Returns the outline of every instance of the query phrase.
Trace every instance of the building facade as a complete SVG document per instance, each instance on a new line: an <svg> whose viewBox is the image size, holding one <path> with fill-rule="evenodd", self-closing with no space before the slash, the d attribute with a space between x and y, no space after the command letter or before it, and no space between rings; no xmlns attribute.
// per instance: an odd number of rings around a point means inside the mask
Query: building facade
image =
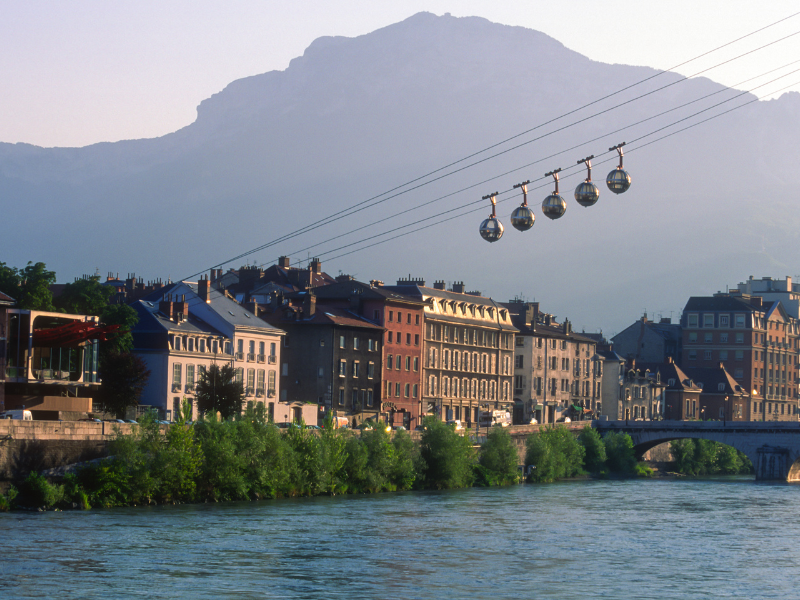
<svg viewBox="0 0 800 600"><path fill-rule="evenodd" d="M676 363L681 360L682 342L681 328L679 324L673 324L670 318L663 318L657 323L648 320L647 316L643 315L641 319L628 327L611 339L616 352L628 360L633 360L651 363L663 363L669 359Z"/></svg>
<svg viewBox="0 0 800 600"><path fill-rule="evenodd" d="M466 293L463 282L454 283L450 290L445 289L445 281L437 281L433 288L426 287L423 279L399 279L396 286L388 288L423 302L422 385L419 398L421 415L435 416L443 420L459 420L470 426L479 422L481 412L513 408L512 386L513 382L514 337L517 330L512 324L509 309L489 298L481 297L478 292Z"/></svg>
<svg viewBox="0 0 800 600"><path fill-rule="evenodd" d="M509 308L514 326L518 329L515 340L514 375L514 423L529 423L533 418L539 423L554 423L568 418L578 420L594 416L601 399L600 374L597 368L597 362L592 360L596 353L596 342L592 339L573 332L569 320L557 324L554 316L540 311L538 303L512 302L503 305Z"/></svg>

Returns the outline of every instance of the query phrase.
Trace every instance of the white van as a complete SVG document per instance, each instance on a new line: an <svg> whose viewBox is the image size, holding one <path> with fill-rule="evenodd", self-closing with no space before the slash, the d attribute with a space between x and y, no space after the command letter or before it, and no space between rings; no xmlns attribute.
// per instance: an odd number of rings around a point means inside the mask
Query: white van
<svg viewBox="0 0 800 600"><path fill-rule="evenodd" d="M32 415L31 411L27 410L10 410L0 414L0 419L10 419L17 420L32 421Z"/></svg>

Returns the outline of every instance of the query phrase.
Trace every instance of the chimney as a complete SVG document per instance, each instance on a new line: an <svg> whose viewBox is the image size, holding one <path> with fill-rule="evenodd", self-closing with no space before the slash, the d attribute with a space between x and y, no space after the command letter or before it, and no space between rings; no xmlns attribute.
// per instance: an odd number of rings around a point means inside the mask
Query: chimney
<svg viewBox="0 0 800 600"><path fill-rule="evenodd" d="M210 303L209 293L210 281L206 276L202 276L198 283L198 295L202 301L206 303Z"/></svg>
<svg viewBox="0 0 800 600"><path fill-rule="evenodd" d="M159 312L163 313L168 319L172 320L174 313L174 305L171 299L172 297L165 294L162 299L159 303Z"/></svg>
<svg viewBox="0 0 800 600"><path fill-rule="evenodd" d="M251 298L248 302L245 303L245 309L257 316L258 316L258 312L259 308L257 300Z"/></svg>
<svg viewBox="0 0 800 600"><path fill-rule="evenodd" d="M571 323L565 318L563 325L563 330L565 334L570 334L572 330L571 329Z"/></svg>
<svg viewBox="0 0 800 600"><path fill-rule="evenodd" d="M463 281L459 282L454 282L452 288L452 292L454 293L458 293L463 294L465 290L465 286Z"/></svg>
<svg viewBox="0 0 800 600"><path fill-rule="evenodd" d="M482 295L480 291L478 290L475 290L471 291L465 293L472 296L474 296L481 297Z"/></svg>
<svg viewBox="0 0 800 600"><path fill-rule="evenodd" d="M180 296L180 300L178 300L176 296L176 302L173 303L173 307L174 319L176 323L180 323L188 318L188 303L185 299L185 294Z"/></svg>
<svg viewBox="0 0 800 600"><path fill-rule="evenodd" d="M290 258L286 256L281 256L278 260L278 266L282 268L286 268L286 269L290 268Z"/></svg>
<svg viewBox="0 0 800 600"><path fill-rule="evenodd" d="M304 298L303 302L303 306L302 310L304 318L308 318L312 317L315 313L316 309L316 296L312 293L307 293Z"/></svg>
<svg viewBox="0 0 800 600"><path fill-rule="evenodd" d="M763 306L763 298L759 296L750 296L749 301L750 305L756 308L761 309Z"/></svg>
<svg viewBox="0 0 800 600"><path fill-rule="evenodd" d="M408 278L401 278L397 280L397 286L407 286L416 285L424 287L425 285L425 280L422 278L412 278L409 273Z"/></svg>
<svg viewBox="0 0 800 600"><path fill-rule="evenodd" d="M343 283L354 280L354 279L355 278L350 275L345 274L341 274L336 277L335 280L340 283Z"/></svg>
<svg viewBox="0 0 800 600"><path fill-rule="evenodd" d="M384 282L380 280L374 279L370 281L370 286L373 287L382 287L384 284Z"/></svg>
<svg viewBox="0 0 800 600"><path fill-rule="evenodd" d="M319 258L315 258L310 262L309 267L310 271L314 274L320 274L321 272L321 262Z"/></svg>
<svg viewBox="0 0 800 600"><path fill-rule="evenodd" d="M446 290L446 286L444 280L439 280L434 282L434 289L441 290Z"/></svg>

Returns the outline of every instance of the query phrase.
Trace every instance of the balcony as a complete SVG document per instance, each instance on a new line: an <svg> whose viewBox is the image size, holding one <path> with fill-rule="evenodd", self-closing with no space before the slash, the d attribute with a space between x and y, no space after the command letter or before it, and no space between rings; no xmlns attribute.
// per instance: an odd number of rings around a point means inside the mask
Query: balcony
<svg viewBox="0 0 800 600"><path fill-rule="evenodd" d="M187 384L185 387L185 392L188 393L194 393L195 388L195 384Z"/></svg>
<svg viewBox="0 0 800 600"><path fill-rule="evenodd" d="M172 386L172 391L173 393L177 393L181 392L181 384L179 383L173 383Z"/></svg>
<svg viewBox="0 0 800 600"><path fill-rule="evenodd" d="M256 391L256 397L263 397L265 393L263 388L258 388Z"/></svg>
<svg viewBox="0 0 800 600"><path fill-rule="evenodd" d="M267 394L269 398L271 398L275 397L276 393L274 389L270 389Z"/></svg>
<svg viewBox="0 0 800 600"><path fill-rule="evenodd" d="M246 388L246 395L249 396L253 396L254 394L254 388L250 387Z"/></svg>
<svg viewBox="0 0 800 600"><path fill-rule="evenodd" d="M244 360L244 353L242 352L236 352L235 355L235 360L240 360L238 361Z"/></svg>
<svg viewBox="0 0 800 600"><path fill-rule="evenodd" d="M248 353L247 356L247 362L255 362L255 354L251 353Z"/></svg>
<svg viewBox="0 0 800 600"><path fill-rule="evenodd" d="M277 359L276 355L269 355L268 358L268 363L271 364L276 364L277 360Z"/></svg>
<svg viewBox="0 0 800 600"><path fill-rule="evenodd" d="M266 358L264 354L258 354L256 358L258 363L265 363Z"/></svg>

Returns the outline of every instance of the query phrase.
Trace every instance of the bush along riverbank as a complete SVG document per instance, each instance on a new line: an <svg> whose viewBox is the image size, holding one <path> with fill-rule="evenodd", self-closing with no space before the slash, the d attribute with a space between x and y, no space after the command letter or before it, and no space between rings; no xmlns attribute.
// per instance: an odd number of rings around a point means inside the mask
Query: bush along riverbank
<svg viewBox="0 0 800 600"><path fill-rule="evenodd" d="M531 434L527 439L525 463L528 481L540 483L552 482L561 479L587 475L602 477L612 476L625 477L648 477L653 475L654 471L643 463L637 462L634 452L632 439L627 434L612 432L602 438L596 430L587 425L576 438L567 428L559 426Z"/></svg>
<svg viewBox="0 0 800 600"><path fill-rule="evenodd" d="M6 497L0 496L0 510L107 507L264 499L282 497L382 492L415 489L445 489L481 485L503 485L519 482L518 455L512 438L500 427L490 433L477 461L471 440L440 421L430 418L418 444L404 431L388 432L383 424L361 432L360 436L347 429L332 429L330 421L321 431L295 426L283 432L267 419L261 404L228 421L210 417L191 424L182 419L165 430L155 421L145 417L130 435L118 434L110 446L112 457L67 474L58 485L35 473L10 488Z"/></svg>
<svg viewBox="0 0 800 600"><path fill-rule="evenodd" d="M707 475L721 475L750 474L754 473L753 464L746 455L732 447L713 441L698 439L683 439L671 442L670 447L674 460L675 471L681 474L694 476Z"/></svg>

